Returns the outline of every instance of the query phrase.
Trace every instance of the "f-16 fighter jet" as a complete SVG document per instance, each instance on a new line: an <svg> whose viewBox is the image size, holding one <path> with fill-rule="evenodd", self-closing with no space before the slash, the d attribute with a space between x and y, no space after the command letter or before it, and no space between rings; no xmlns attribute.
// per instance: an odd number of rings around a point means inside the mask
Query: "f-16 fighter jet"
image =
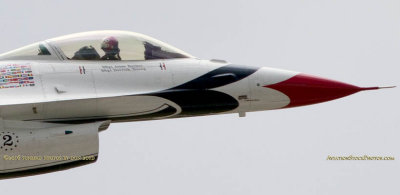
<svg viewBox="0 0 400 195"><path fill-rule="evenodd" d="M341 82L296 72L266 67L257 67L232 64L222 60L203 60L148 36L132 32L118 31L95 31L68 35L43 41L0 55L0 177L21 176L57 170L94 162L97 158L99 150L99 132L107 129L110 123L150 120L234 113L244 116L248 112L289 108L325 102L366 90L378 89L381 87L360 87Z"/></svg>

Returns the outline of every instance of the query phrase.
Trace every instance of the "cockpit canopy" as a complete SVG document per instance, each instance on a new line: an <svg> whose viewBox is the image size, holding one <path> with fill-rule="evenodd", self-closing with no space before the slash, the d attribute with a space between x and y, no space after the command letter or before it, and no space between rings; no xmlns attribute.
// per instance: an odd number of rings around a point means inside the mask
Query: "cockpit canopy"
<svg viewBox="0 0 400 195"><path fill-rule="evenodd" d="M194 57L176 48L148 36L137 33L122 31L93 31L68 35L29 45L0 55L0 60L7 59L34 60L141 60L164 59L187 58L192 58Z"/></svg>

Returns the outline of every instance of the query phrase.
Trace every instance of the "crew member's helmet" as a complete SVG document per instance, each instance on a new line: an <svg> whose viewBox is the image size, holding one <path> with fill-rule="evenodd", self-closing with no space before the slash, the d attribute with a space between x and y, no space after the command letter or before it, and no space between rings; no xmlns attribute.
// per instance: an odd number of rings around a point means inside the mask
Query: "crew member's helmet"
<svg viewBox="0 0 400 195"><path fill-rule="evenodd" d="M118 53L119 51L118 45L118 41L115 37L112 36L104 38L102 44L101 43L101 48L104 52L109 53Z"/></svg>

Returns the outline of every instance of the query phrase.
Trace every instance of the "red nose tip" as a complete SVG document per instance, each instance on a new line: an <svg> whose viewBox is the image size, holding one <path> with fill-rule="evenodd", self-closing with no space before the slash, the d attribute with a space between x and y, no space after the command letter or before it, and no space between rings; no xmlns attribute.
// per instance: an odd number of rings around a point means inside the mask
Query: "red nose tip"
<svg viewBox="0 0 400 195"><path fill-rule="evenodd" d="M322 78L310 75L303 74L301 73L289 79L275 84L263 86L277 90L287 95L290 99L290 103L285 108L319 103L336 99L347 96L360 91L364 90L368 90L379 89L379 87L375 87L363 88L356 86L337 81Z"/></svg>

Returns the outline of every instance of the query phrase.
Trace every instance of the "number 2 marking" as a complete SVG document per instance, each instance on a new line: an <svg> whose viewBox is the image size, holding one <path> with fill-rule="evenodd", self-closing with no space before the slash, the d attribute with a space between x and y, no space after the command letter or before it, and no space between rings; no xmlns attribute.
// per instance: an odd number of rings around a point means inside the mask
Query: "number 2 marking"
<svg viewBox="0 0 400 195"><path fill-rule="evenodd" d="M3 145L4 146L12 146L13 145L12 136L8 135L4 135L3 137L3 141L4 139L5 141Z"/></svg>

